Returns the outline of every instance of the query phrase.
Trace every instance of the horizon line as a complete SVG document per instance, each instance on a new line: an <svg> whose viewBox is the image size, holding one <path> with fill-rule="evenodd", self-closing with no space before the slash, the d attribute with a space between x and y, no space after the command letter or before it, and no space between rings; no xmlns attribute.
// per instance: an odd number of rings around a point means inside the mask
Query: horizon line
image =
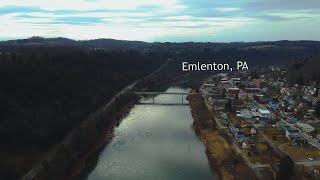
<svg viewBox="0 0 320 180"><path fill-rule="evenodd" d="M53 37L35 36L31 36L29 37L23 37L25 38L20 37L14 38L16 37L10 37L8 38L4 37L0 37L0 42L5 42L19 40L26 40L35 38L50 39L57 39L59 38L66 39L78 42L79 41L84 41L103 40L112 40L121 41L138 42L151 43L149 44L156 43L247 43L266 42L274 42L287 41L292 42L307 41L320 42L320 40L304 39L297 39L293 40L285 39L271 40L267 40L247 41L150 41L138 40L118 39L104 37L91 39L75 39L61 36Z"/></svg>

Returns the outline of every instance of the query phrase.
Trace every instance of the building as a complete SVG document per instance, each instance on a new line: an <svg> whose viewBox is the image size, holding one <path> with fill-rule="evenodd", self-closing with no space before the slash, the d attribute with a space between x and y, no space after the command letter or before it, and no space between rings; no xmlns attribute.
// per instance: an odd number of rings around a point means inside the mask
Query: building
<svg viewBox="0 0 320 180"><path fill-rule="evenodd" d="M255 128L251 128L251 130L250 131L252 136L255 136L257 134L257 130Z"/></svg>
<svg viewBox="0 0 320 180"><path fill-rule="evenodd" d="M233 125L229 125L229 128L231 133L236 134L239 130L239 128Z"/></svg>
<svg viewBox="0 0 320 180"><path fill-rule="evenodd" d="M283 120L281 120L277 122L276 125L280 131L281 130L285 132L288 128L289 130L289 127L285 121Z"/></svg>
<svg viewBox="0 0 320 180"><path fill-rule="evenodd" d="M297 130L289 129L288 128L285 132L286 137L289 139L294 139L299 137L300 135L299 131Z"/></svg>
<svg viewBox="0 0 320 180"><path fill-rule="evenodd" d="M268 120L272 118L272 115L270 111L268 110L262 109L258 109L259 116L259 120Z"/></svg>
<svg viewBox="0 0 320 180"><path fill-rule="evenodd" d="M259 79L253 79L253 84L257 87L261 89L261 88L265 88L267 86L267 82L265 80Z"/></svg>
<svg viewBox="0 0 320 180"><path fill-rule="evenodd" d="M314 127L308 124L304 123L297 123L299 127L300 129L301 127L301 130L308 133L313 131L316 129Z"/></svg>
<svg viewBox="0 0 320 180"><path fill-rule="evenodd" d="M263 97L260 102L263 104L267 104L273 101L273 99L269 97Z"/></svg>
<svg viewBox="0 0 320 180"><path fill-rule="evenodd" d="M230 83L228 78L227 77L223 77L225 78L222 78L220 82L222 83L220 84L229 84Z"/></svg>
<svg viewBox="0 0 320 180"><path fill-rule="evenodd" d="M248 109L243 109L245 110L240 111L241 117L245 119L252 119L253 117L251 113Z"/></svg>
<svg viewBox="0 0 320 180"><path fill-rule="evenodd" d="M233 88L227 88L227 93L230 94L238 94L240 91L240 89L236 87L231 87Z"/></svg>
<svg viewBox="0 0 320 180"><path fill-rule="evenodd" d="M277 102L271 101L268 103L268 108L275 110L275 109L279 109L279 104Z"/></svg>
<svg viewBox="0 0 320 180"><path fill-rule="evenodd" d="M227 104L227 100L225 99L213 99L212 102L213 105L215 110L218 111L220 111L224 109L225 107L226 102Z"/></svg>
<svg viewBox="0 0 320 180"><path fill-rule="evenodd" d="M289 91L289 89L287 88L281 88L280 93L283 94L287 94Z"/></svg>
<svg viewBox="0 0 320 180"><path fill-rule="evenodd" d="M247 149L254 150L256 148L256 144L251 140L244 140L242 143L242 148Z"/></svg>
<svg viewBox="0 0 320 180"><path fill-rule="evenodd" d="M242 78L237 78L239 77L235 78L231 78L230 80L233 84L238 83L240 83L241 79Z"/></svg>
<svg viewBox="0 0 320 180"><path fill-rule="evenodd" d="M261 89L256 86L251 84L250 86L250 84L245 87L245 92L248 93L256 93L260 92Z"/></svg>

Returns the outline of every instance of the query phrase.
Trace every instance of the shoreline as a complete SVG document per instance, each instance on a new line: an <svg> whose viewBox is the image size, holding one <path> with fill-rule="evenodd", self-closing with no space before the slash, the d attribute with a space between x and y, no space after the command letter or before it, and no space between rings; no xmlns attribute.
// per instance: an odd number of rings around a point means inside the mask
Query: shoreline
<svg viewBox="0 0 320 180"><path fill-rule="evenodd" d="M110 142L114 136L114 130L128 114L133 106L135 105L137 100L133 99L128 102L128 103L124 104L120 107L120 111L116 113L116 120L112 122L112 126L106 126L97 140L92 146L90 150L80 157L80 158L71 168L71 173L67 174L67 176L62 179L68 180L72 180L81 175L88 166L90 164L90 160L93 156L110 143ZM172 80L159 82L152 85L153 86L164 84L182 77L190 75L188 74L184 74L174 77ZM141 89L144 91L150 87L146 87Z"/></svg>
<svg viewBox="0 0 320 180"><path fill-rule="evenodd" d="M113 122L111 126L105 127L100 136L89 151L82 156L79 160L71 169L71 173L69 174L64 178L62 179L68 180L72 180L77 177L81 175L86 168L88 167L90 160L90 158L100 151L101 150L110 143L110 142L114 136L114 131L115 129L127 115L135 104L135 100L131 100L129 103L122 105L121 109L117 114L116 120Z"/></svg>

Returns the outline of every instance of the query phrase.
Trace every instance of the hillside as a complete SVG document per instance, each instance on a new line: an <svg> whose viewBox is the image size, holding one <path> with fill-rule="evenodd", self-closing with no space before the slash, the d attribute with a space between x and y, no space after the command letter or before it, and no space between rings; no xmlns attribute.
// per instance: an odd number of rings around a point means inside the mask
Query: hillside
<svg viewBox="0 0 320 180"><path fill-rule="evenodd" d="M49 147L62 140L65 135L91 112L95 112L98 108L114 96L120 89L155 70L163 63L165 59L157 55L143 54L134 50L115 50L111 51L80 49L79 48L41 47L35 48L27 47L21 48L16 49L15 53L4 53L0 54L0 135L1 142L0 147L0 176L5 179L15 179L14 176L20 176L30 167L30 163L42 152L47 151Z"/></svg>
<svg viewBox="0 0 320 180"><path fill-rule="evenodd" d="M112 48L116 49L123 48L131 49L144 48L149 46L149 43L144 42L140 41L127 41L123 40L107 39L99 39L89 40L83 41L85 40L80 40L78 41L66 38L50 38L34 37L30 37L32 38L4 41L0 42L0 46L42 46L57 47L61 46L70 47L93 48Z"/></svg>

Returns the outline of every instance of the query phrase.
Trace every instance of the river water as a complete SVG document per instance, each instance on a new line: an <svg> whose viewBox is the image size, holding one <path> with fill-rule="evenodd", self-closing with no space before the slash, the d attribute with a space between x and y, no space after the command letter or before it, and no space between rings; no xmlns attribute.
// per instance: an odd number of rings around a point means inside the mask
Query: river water
<svg viewBox="0 0 320 180"><path fill-rule="evenodd" d="M174 105L160 105L140 104L133 107L127 117L123 119L119 126L115 130L115 136L109 144L105 146L98 156L95 165L87 176L87 180L139 180L143 179L158 180L189 180L199 179L203 180L210 179L218 179L215 175L211 173L203 144L196 136L192 127L192 118L189 106ZM182 98L181 95L159 95L155 97L155 103L181 103ZM171 87L166 90L168 92L188 92L189 89L177 87ZM151 98L139 101L142 103L152 102ZM184 103L186 101L184 96Z"/></svg>

